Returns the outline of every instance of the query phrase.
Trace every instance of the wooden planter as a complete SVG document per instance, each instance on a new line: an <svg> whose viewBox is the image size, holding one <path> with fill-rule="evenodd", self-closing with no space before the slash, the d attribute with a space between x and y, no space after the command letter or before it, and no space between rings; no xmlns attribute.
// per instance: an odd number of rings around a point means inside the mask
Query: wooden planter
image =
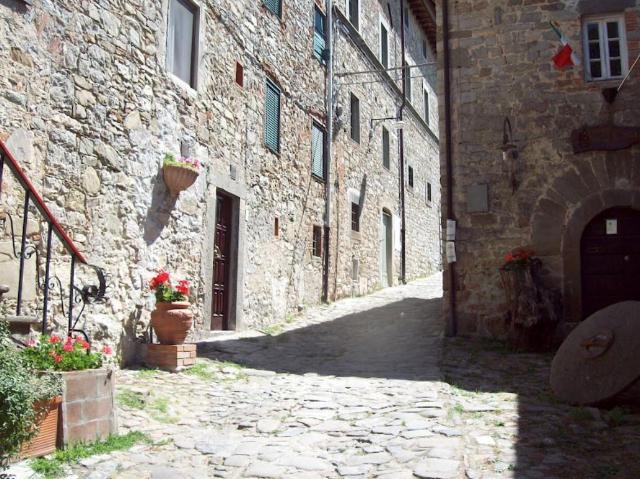
<svg viewBox="0 0 640 479"><path fill-rule="evenodd" d="M185 190L193 184L199 176L198 172L191 169L172 165L165 165L163 168L163 178L172 196L178 196L180 192Z"/></svg>
<svg viewBox="0 0 640 479"><path fill-rule="evenodd" d="M39 401L34 404L34 408L39 409L44 409L42 416L37 423L38 431L37 435L30 441L22 446L19 454L20 458L39 457L53 453L56 449L58 428L59 408L62 401L62 396L58 396L46 401Z"/></svg>
<svg viewBox="0 0 640 479"><path fill-rule="evenodd" d="M151 314L151 324L155 332L159 342L164 345L180 345L184 343L193 322L193 313L188 309L190 304L186 301L178 302L156 302L156 308Z"/></svg>

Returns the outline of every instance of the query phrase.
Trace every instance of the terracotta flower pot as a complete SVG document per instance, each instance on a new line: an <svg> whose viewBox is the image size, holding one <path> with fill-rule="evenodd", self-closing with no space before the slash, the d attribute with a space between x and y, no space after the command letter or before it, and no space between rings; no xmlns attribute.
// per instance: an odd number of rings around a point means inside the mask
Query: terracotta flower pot
<svg viewBox="0 0 640 479"><path fill-rule="evenodd" d="M177 345L183 344L192 325L193 321L193 313L188 309L190 305L188 301L182 301L178 302L156 302L156 308L151 314L151 324L155 332L158 339L161 344Z"/></svg>
<svg viewBox="0 0 640 479"><path fill-rule="evenodd" d="M34 408L38 409L43 408L44 410L40 419L37 424L39 430L36 436L27 443L22 445L19 456L22 458L33 457L39 457L50 454L56 450L59 411L59 407L62 401L62 396L57 396L45 401L39 401L34 404Z"/></svg>
<svg viewBox="0 0 640 479"><path fill-rule="evenodd" d="M165 165L163 168L163 178L172 196L178 196L180 192L191 186L196 180L199 174L198 172L188 168L171 165Z"/></svg>

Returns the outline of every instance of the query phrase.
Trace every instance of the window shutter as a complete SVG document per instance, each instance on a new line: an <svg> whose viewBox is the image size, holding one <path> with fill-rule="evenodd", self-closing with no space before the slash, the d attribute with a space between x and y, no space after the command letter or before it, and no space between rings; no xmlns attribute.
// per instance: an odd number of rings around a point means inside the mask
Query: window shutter
<svg viewBox="0 0 640 479"><path fill-rule="evenodd" d="M351 112L351 138L356 142L360 143L360 114L359 99L353 94L351 94L350 108Z"/></svg>
<svg viewBox="0 0 640 479"><path fill-rule="evenodd" d="M424 99L424 119L427 124L429 124L430 119L429 102L429 96L428 92L425 88L423 91Z"/></svg>
<svg viewBox="0 0 640 479"><path fill-rule="evenodd" d="M281 0L263 0L263 3L266 7L271 12L279 17L281 16Z"/></svg>
<svg viewBox="0 0 640 479"><path fill-rule="evenodd" d="M325 156L324 151L325 135L324 131L315 124L313 124L312 129L312 174L318 178L325 179Z"/></svg>
<svg viewBox="0 0 640 479"><path fill-rule="evenodd" d="M388 169L390 168L390 141L389 132L384 126L382 129L382 137L383 159L383 166Z"/></svg>
<svg viewBox="0 0 640 479"><path fill-rule="evenodd" d="M268 148L275 152L279 152L280 142L280 91L273 83L267 80L265 99L265 143Z"/></svg>
<svg viewBox="0 0 640 479"><path fill-rule="evenodd" d="M323 62L324 62L324 52L326 48L325 20L324 14L315 6L314 29L314 39L313 41L314 53L317 58Z"/></svg>
<svg viewBox="0 0 640 479"><path fill-rule="evenodd" d="M386 27L382 24L380 25L381 45L381 62L384 67L388 69L388 33Z"/></svg>
<svg viewBox="0 0 640 479"><path fill-rule="evenodd" d="M353 26L357 29L359 29L359 0L348 0L349 4L349 19Z"/></svg>

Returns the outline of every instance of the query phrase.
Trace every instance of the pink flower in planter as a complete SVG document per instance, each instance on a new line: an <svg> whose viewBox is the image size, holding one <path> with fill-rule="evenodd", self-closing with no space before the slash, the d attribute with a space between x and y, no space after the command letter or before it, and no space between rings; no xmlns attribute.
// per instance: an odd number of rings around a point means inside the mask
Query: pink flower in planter
<svg viewBox="0 0 640 479"><path fill-rule="evenodd" d="M68 352L69 352L73 351L74 347L73 343L70 341L68 341L64 343L63 347L63 351Z"/></svg>
<svg viewBox="0 0 640 479"><path fill-rule="evenodd" d="M106 345L105 344L102 348L101 352L106 355L111 355L113 352L112 348L110 346Z"/></svg>

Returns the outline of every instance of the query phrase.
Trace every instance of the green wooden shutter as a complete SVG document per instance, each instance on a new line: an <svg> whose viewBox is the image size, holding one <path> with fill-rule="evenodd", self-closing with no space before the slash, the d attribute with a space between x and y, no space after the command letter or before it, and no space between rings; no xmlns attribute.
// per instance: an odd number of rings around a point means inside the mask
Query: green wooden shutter
<svg viewBox="0 0 640 479"><path fill-rule="evenodd" d="M351 117L350 118L351 128L351 138L356 142L360 143L360 107L359 100L352 92L350 102Z"/></svg>
<svg viewBox="0 0 640 479"><path fill-rule="evenodd" d="M263 3L271 12L279 17L281 16L281 0L263 0Z"/></svg>
<svg viewBox="0 0 640 479"><path fill-rule="evenodd" d="M275 152L279 152L280 148L280 91L271 81L267 80L266 86L265 103L265 143L268 148Z"/></svg>
<svg viewBox="0 0 640 479"><path fill-rule="evenodd" d="M314 38L313 42L314 54L320 61L324 63L324 52L326 48L326 44L325 23L326 20L324 14L315 6L314 19Z"/></svg>
<svg viewBox="0 0 640 479"><path fill-rule="evenodd" d="M325 155L324 151L325 135L324 131L314 123L312 127L312 174L317 177L324 180L325 178Z"/></svg>
<svg viewBox="0 0 640 479"><path fill-rule="evenodd" d="M381 56L380 60L385 69L388 68L388 33L386 28L382 23L380 26L380 31L381 53L380 51Z"/></svg>
<svg viewBox="0 0 640 479"><path fill-rule="evenodd" d="M383 166L388 169L390 168L390 141L389 132L384 126L382 129L382 137L383 159Z"/></svg>

